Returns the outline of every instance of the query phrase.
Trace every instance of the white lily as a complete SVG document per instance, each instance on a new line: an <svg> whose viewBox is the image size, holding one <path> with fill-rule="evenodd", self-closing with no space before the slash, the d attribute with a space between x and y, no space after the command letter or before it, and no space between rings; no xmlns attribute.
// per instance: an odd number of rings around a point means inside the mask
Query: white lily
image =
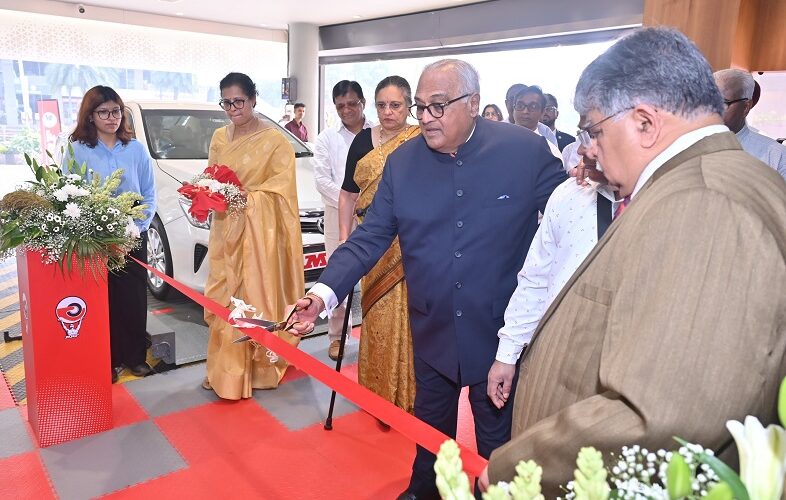
<svg viewBox="0 0 786 500"><path fill-rule="evenodd" d="M726 425L735 440L738 450L740 462L740 477L748 491L750 500L780 500L783 488L784 475L786 471L786 430L782 427L775 425L770 425L765 429L758 419L752 416L747 416L743 424L737 421L728 421Z"/></svg>

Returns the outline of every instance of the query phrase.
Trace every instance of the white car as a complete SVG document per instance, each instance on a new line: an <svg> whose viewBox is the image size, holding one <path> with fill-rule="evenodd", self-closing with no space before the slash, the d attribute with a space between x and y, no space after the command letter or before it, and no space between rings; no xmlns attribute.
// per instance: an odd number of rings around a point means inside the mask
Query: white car
<svg viewBox="0 0 786 500"><path fill-rule="evenodd" d="M187 213L190 202L176 192L180 186L207 167L208 149L214 131L230 122L224 112L216 105L173 102L127 102L125 111L136 137L148 150L155 165L157 197L157 210L148 232L148 262L151 266L196 290L203 291L208 273L206 256L208 247L210 218L204 223L197 222ZM326 264L324 245L324 212L321 198L315 187L313 178L312 151L285 129L265 115L257 115L284 134L293 146L296 159L298 201L304 250L304 272L307 285L316 280ZM148 272L148 287L156 298L165 299L171 289L164 281Z"/></svg>

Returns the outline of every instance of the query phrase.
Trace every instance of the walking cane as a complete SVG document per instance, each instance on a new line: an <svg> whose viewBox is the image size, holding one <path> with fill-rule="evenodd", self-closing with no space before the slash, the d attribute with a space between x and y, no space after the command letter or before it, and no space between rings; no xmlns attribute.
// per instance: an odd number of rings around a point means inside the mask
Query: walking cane
<svg viewBox="0 0 786 500"><path fill-rule="evenodd" d="M342 335L340 341L338 356L336 362L336 371L340 373L349 325L349 319L351 315L352 302L355 291L353 287L347 298L347 302L343 324ZM336 393L335 389L332 393L327 417L324 424L324 430L332 430L332 418L336 397Z"/></svg>

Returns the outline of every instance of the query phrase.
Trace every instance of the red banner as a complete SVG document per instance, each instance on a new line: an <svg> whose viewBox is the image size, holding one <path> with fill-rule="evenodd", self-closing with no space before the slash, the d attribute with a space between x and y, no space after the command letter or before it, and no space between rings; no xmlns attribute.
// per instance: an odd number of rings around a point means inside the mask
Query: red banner
<svg viewBox="0 0 786 500"><path fill-rule="evenodd" d="M61 120L59 112L58 101L54 99L43 99L38 101L37 108L38 106L39 123L41 147L41 155L42 161L46 162L47 157L46 152L48 149L54 155L57 138L61 131Z"/></svg>
<svg viewBox="0 0 786 500"><path fill-rule="evenodd" d="M385 422L403 435L435 454L437 454L442 443L451 438L364 387L354 382L315 358L290 345L275 335L259 327L244 329L244 333L252 337L255 341L269 349L354 403L370 414ZM228 322L230 310L140 261L133 259L139 264L218 317ZM460 447L462 460L465 471L474 476L479 476L487 464L486 460L473 451Z"/></svg>

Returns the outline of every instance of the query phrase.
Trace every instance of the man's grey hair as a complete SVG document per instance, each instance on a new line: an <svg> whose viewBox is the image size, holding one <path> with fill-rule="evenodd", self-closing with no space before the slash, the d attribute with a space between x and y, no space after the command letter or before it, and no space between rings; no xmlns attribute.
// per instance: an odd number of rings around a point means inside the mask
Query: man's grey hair
<svg viewBox="0 0 786 500"><path fill-rule="evenodd" d="M456 72L459 80L459 86L458 90L460 94L480 93L479 76L477 70L470 64L462 60L456 59L443 59L427 65L423 70L422 74L436 70L452 70Z"/></svg>
<svg viewBox="0 0 786 500"><path fill-rule="evenodd" d="M729 99L739 99L743 98L752 99L755 83L752 75L747 71L739 69L724 69L714 73L715 80L719 88L725 88L734 94Z"/></svg>
<svg viewBox="0 0 786 500"><path fill-rule="evenodd" d="M723 113L724 105L708 62L697 48L684 34L673 28L651 27L639 29L622 38L585 68L577 85L573 105L580 115L585 115L594 110L607 116L632 108L639 104L648 104L684 118L691 118L701 113Z"/></svg>

